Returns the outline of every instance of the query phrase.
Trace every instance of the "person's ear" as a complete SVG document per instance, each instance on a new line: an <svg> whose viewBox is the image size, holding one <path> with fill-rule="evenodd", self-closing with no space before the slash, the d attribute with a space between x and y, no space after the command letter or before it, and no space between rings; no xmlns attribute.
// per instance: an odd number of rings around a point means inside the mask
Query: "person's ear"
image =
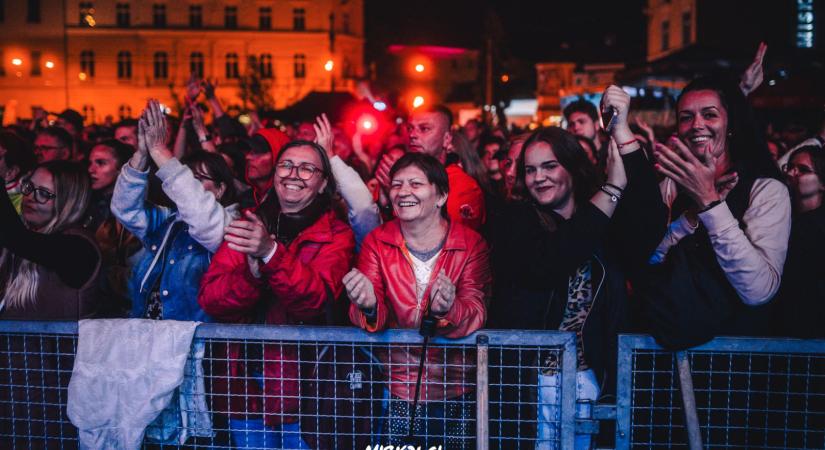
<svg viewBox="0 0 825 450"><path fill-rule="evenodd" d="M327 181L326 177L319 187L318 192L319 194L323 194L328 183L328 179Z"/></svg>
<svg viewBox="0 0 825 450"><path fill-rule="evenodd" d="M216 196L216 200L220 201L222 197L226 191L226 184L224 183L219 183L218 192L217 190Z"/></svg>
<svg viewBox="0 0 825 450"><path fill-rule="evenodd" d="M450 149L452 146L452 135L449 131L449 128L444 134L443 141L442 145L444 149Z"/></svg>

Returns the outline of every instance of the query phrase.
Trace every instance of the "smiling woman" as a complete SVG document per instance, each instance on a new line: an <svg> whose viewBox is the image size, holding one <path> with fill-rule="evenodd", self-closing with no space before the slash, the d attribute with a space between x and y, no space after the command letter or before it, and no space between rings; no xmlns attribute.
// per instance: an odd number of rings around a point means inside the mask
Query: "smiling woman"
<svg viewBox="0 0 825 450"><path fill-rule="evenodd" d="M343 280L351 301L350 318L353 323L373 333L388 328L419 328L424 323L433 323L437 335L454 338L463 337L484 326L491 281L487 244L476 232L456 221L449 221L445 206L450 192L447 171L435 157L419 153L409 153L400 158L390 169L390 198L396 219L376 228L364 241L357 265ZM408 435L415 436L415 444L427 447L441 445L447 448L473 448L472 436L473 401L475 394L466 380L474 379L473 369L461 363L471 357L460 350L428 350L425 359L426 368L422 374L418 419L410 431L408 412L417 401L414 386L418 375L417 364L422 355L417 349L396 349L379 355L390 371L389 438L393 445L409 444ZM446 436L437 442L433 436Z"/></svg>
<svg viewBox="0 0 825 450"><path fill-rule="evenodd" d="M341 293L343 275L350 269L355 243L353 231L335 216L331 208L331 198L335 191L335 184L325 150L316 143L298 140L285 145L278 154L274 178L275 196L268 196L254 212L246 210L244 218L232 221L225 229L226 236L202 282L198 301L207 313L222 322L285 324L323 322L324 312ZM232 374L248 370L263 383L234 377L228 384L215 385L214 391L233 395L221 397L229 404L213 405L216 411L229 411L233 443L238 448L254 447L273 448L309 448L301 439L298 417L298 359L296 347L288 345L264 345L262 366L245 368L240 346L236 344L228 347ZM264 417L249 415L247 411L262 411Z"/></svg>
<svg viewBox="0 0 825 450"><path fill-rule="evenodd" d="M0 318L32 320L75 320L97 316L100 310L97 282L101 257L96 243L80 225L89 199L89 180L80 165L64 161L54 161L38 166L29 178L24 179L21 186L23 210L22 222L5 193L0 195L0 267Z"/></svg>
<svg viewBox="0 0 825 450"><path fill-rule="evenodd" d="M788 243L791 221L791 207L789 195L765 142L761 139L747 101L734 80L713 77L695 79L685 88L677 102L678 134L665 145L656 144L657 170L671 183L680 187L680 194L672 202L672 216L676 217L652 258L653 277L648 287L639 290L644 300L652 333L666 347L678 349L698 345L718 335L765 335L772 320L767 304L779 289Z"/></svg>

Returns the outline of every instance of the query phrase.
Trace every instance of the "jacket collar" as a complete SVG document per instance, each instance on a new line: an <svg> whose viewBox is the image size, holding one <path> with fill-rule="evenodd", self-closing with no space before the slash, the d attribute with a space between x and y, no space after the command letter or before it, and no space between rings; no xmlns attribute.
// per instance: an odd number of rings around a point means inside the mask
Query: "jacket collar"
<svg viewBox="0 0 825 450"><path fill-rule="evenodd" d="M333 210L328 210L327 212L323 213L317 221L299 233L290 245L301 242L309 241L319 243L328 243L333 241L334 234L333 231L333 222L335 218Z"/></svg>
<svg viewBox="0 0 825 450"><path fill-rule="evenodd" d="M404 245L404 239L400 227L400 223L399 219L394 219L375 230L376 238L384 243L400 248ZM451 221L448 230L447 237L442 250L467 250L467 245L466 230L463 226L457 225Z"/></svg>

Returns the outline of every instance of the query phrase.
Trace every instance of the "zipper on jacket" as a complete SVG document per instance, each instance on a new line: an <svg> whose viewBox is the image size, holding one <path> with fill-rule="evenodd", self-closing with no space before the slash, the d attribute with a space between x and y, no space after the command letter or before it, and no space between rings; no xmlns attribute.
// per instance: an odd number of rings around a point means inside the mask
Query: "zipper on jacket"
<svg viewBox="0 0 825 450"><path fill-rule="evenodd" d="M599 264L602 269L602 276L598 286L593 297L590 308L582 324L581 332L582 336L581 342L582 348L582 355L584 359L585 355L585 344L584 335L586 323L595 305L596 300L606 278L606 269L604 265L597 255L594 254L593 257ZM603 386L600 386L600 392L602 391ZM602 377L603 382L606 377Z"/></svg>

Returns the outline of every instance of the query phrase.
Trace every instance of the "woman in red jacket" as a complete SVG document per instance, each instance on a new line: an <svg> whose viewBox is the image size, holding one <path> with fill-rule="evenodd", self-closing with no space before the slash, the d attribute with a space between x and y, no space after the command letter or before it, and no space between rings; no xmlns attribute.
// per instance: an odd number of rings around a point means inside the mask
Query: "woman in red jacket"
<svg viewBox="0 0 825 450"><path fill-rule="evenodd" d="M206 313L223 322L281 324L320 323L326 305L342 292L342 278L351 266L355 244L353 231L336 217L330 207L335 184L325 150L316 144L306 141L294 141L282 147L276 163L274 185L277 196L269 196L254 212L246 211L243 219L233 221L226 228L226 236L202 281L199 302ZM298 352L295 346L278 344L264 345L262 355L250 355L253 345L246 346L246 352L237 344L228 348L230 364L225 370L214 370L213 392L231 395L216 395L213 406L215 411L229 411L233 442L235 448L308 448L301 438L297 414L299 409Z"/></svg>
<svg viewBox="0 0 825 450"><path fill-rule="evenodd" d="M484 326L491 277L487 246L481 236L468 227L448 220L445 207L449 190L448 176L443 166L431 156L411 153L399 159L390 170L390 197L396 218L374 230L363 242L357 265L343 280L351 301L350 320L370 332L391 328L419 328L423 319L428 315L434 319L437 335L453 338L464 337ZM414 429L409 431L409 415L414 401L420 351L414 348L395 348L379 357L390 366L389 439L396 446L411 444L428 448L439 444L449 449L474 447L472 442L474 409L474 356L459 349L429 349L427 353ZM404 438L409 434L428 437L410 442Z"/></svg>

